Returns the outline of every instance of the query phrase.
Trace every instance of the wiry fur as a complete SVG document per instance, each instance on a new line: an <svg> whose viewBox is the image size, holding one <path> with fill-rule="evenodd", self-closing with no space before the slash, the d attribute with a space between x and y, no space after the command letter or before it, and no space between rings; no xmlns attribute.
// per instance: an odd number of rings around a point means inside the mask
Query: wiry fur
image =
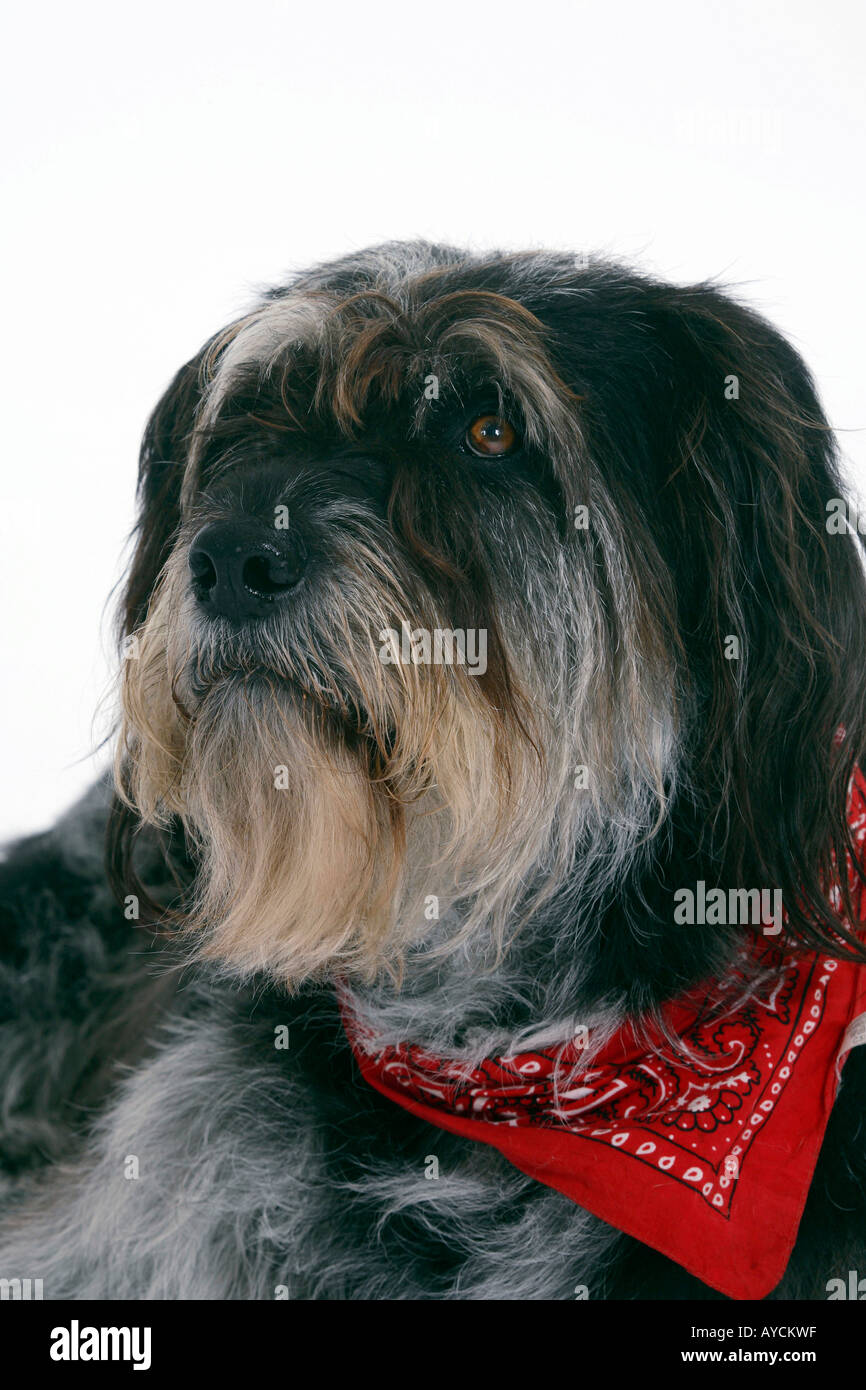
<svg viewBox="0 0 866 1390"><path fill-rule="evenodd" d="M845 955L863 951L829 912L823 888L832 859L846 853L845 787L866 740L866 603L856 538L826 533L825 502L843 493L830 436L802 362L770 327L707 285L679 291L616 267L539 254L479 257L422 243L379 248L295 278L209 342L173 382L149 424L142 451L140 532L124 600L123 725L118 743L117 795L102 787L55 831L17 847L4 870L1 1132L9 1203L0 1230L0 1276L43 1277L48 1297L299 1297L570 1298L581 1284L595 1297L713 1296L687 1274L513 1170L494 1152L427 1128L359 1082L342 1033L330 982L343 976L366 1023L384 1041L416 1041L467 1058L563 1040L584 1022L600 1045L626 1014L637 1018L732 957L739 929L674 927L672 892L694 880L782 887L792 938ZM186 560L202 526L234 517L269 518L283 504L313 558L302 587L264 623L241 627L198 610ZM864 1260L864 1066L849 1061L797 1249L779 1296L823 1297L825 1279ZM427 629L482 628L489 633L489 668L381 663L379 633L404 621ZM517 421L524 446L515 461L481 465L458 452L459 422L484 404ZM122 901L135 893L160 932L132 928L110 896L97 853L105 827L110 875ZM439 1157L440 1181L424 1181L426 1155ZM723 655L729 633L741 638L741 661ZM573 526L576 505L590 506L589 530ZM728 374L740 376L739 400L723 397ZM289 1025L289 1051L273 1046L279 1025Z"/></svg>
<svg viewBox="0 0 866 1390"><path fill-rule="evenodd" d="M425 930L424 898L460 903L462 927L447 937L449 951L482 932L493 941L574 875L579 856L587 908L641 839L659 822L674 776L674 673L650 605L639 607L619 518L602 493L596 501L596 547L575 546L573 529L557 537L552 504L524 486L518 511L513 493L484 496L455 475L446 533L435 533L440 501L410 459L398 469L386 511L366 495L330 496L317 469L298 467L293 478L248 482L261 515L280 504L301 511L305 533L328 554L328 570L260 634L239 634L197 616L185 565L189 547L202 524L233 514L238 494L231 481L239 410L248 446L245 392L255 394L250 418L290 438L312 412L343 446L360 429L370 402L410 400L409 439L423 433L425 376L435 373L442 393L459 390L452 362L470 355L504 398L519 401L527 445L556 458L564 493L572 490L582 447L568 392L543 354L539 321L514 301L488 291L433 292L426 303L416 281L421 307L410 317L407 293L364 290L344 301L300 290L272 301L219 337L203 356L202 387L183 483L182 525L124 680L125 730L118 747L118 773L133 805L154 824L180 816L203 861L190 922L207 923L206 953L244 968L268 968L294 982L335 962L373 974ZM488 686L454 666L381 665L378 633L406 622L431 629L460 627L454 610L470 613L482 573L493 604L480 616L498 644ZM589 795L574 792L574 763L593 765ZM292 786L275 791L270 769L288 767ZM209 450L218 456L198 497ZM526 626L527 596L534 607L534 626Z"/></svg>

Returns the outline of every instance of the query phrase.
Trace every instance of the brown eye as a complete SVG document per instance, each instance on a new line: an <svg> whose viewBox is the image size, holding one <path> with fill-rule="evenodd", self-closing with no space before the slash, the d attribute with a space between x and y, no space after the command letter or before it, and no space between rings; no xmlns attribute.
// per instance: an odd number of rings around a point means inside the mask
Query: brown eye
<svg viewBox="0 0 866 1390"><path fill-rule="evenodd" d="M492 414L479 417L470 425L465 437L466 445L477 455L487 457L504 455L510 453L517 447L518 437L512 425L503 418Z"/></svg>

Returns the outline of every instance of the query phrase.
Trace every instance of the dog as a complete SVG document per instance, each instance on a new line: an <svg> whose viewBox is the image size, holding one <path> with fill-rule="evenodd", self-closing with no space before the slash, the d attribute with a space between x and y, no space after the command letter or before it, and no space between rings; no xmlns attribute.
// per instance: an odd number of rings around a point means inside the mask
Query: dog
<svg viewBox="0 0 866 1390"><path fill-rule="evenodd" d="M866 1261L866 1061L863 1054L863 805L859 770L866 738L866 602L860 532L813 382L797 352L769 323L712 284L678 287L621 265L559 253L477 253L419 242L386 244L314 268L267 292L178 371L146 426L140 461L140 515L119 617L120 691L115 768L54 829L13 845L2 868L2 1277L38 1279L54 1299L824 1299Z"/></svg>

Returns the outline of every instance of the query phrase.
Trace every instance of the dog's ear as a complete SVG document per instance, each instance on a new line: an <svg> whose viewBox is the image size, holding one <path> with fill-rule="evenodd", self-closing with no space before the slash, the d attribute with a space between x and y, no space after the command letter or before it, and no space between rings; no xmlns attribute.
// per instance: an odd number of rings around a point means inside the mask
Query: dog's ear
<svg viewBox="0 0 866 1390"><path fill-rule="evenodd" d="M180 495L190 437L201 395L201 367L207 346L178 371L155 408L146 426L140 451L138 481L139 514L134 533L135 548L125 585L119 616L120 636L129 633L143 621L154 585L168 556L180 518Z"/></svg>
<svg viewBox="0 0 866 1390"><path fill-rule="evenodd" d="M135 549L127 575L118 614L118 634L121 639L144 622L153 589L169 554L181 518L180 500L188 448L201 396L202 365L209 343L178 371L151 414L144 431L139 458L138 487L138 516L134 532ZM120 904L129 893L135 893L151 925L161 919L165 905L157 902L140 881L133 859L140 819L129 803L115 793L112 799L106 830L106 864L109 881ZM178 869L172 863L172 850L182 859L182 832L158 837L166 865L165 882L172 885L169 897L179 888Z"/></svg>
<svg viewBox="0 0 866 1390"><path fill-rule="evenodd" d="M679 622L697 713L691 756L696 792L707 828L707 850L730 884L781 889L794 934L826 948L839 947L838 922L828 907L825 890L834 864L852 849L846 814L848 782L866 744L866 587L858 528L834 525L846 497L833 438L808 371L790 344L763 319L709 287L670 292L655 317L664 342L667 386L674 393L659 459L660 522L677 579Z"/></svg>

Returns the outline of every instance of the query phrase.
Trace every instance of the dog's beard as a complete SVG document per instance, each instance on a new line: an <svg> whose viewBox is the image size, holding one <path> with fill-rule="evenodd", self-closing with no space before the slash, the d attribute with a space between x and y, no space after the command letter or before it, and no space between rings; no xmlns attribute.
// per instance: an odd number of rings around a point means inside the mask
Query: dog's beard
<svg viewBox="0 0 866 1390"><path fill-rule="evenodd" d="M117 779L121 794L147 823L165 826L178 816L194 851L198 873L183 923L195 951L242 973L264 970L292 983L329 970L371 978L384 968L396 974L411 943L450 952L478 933L495 954L531 912L567 885L575 911L588 912L662 821L673 774L672 680L664 646L646 611L632 604L636 586L622 581L614 595L622 638L612 642L591 569L562 554L554 571L538 576L531 623L525 610L525 580L498 607L505 678L493 690L463 665L381 661L383 629L450 627L408 567L395 567L385 537L368 535L362 526L332 531L333 562L308 599L249 632L202 621L189 592L185 544L175 548L124 667ZM592 770L588 786L577 785L575 767Z"/></svg>
<svg viewBox="0 0 866 1390"><path fill-rule="evenodd" d="M493 915L536 857L551 812L543 791L545 776L527 705L511 691L508 709L485 698L477 678L461 665L382 662L380 631L400 625L396 615L412 611L412 626L443 626L417 595L411 599L394 580L387 586L371 553L366 566L356 543L348 570L318 596L314 615L291 616L291 641L277 624L254 636L203 628L190 597L182 548L172 558L124 667L118 785L145 822L164 826L179 816L199 864L193 897L184 921L198 952L244 972L264 969L293 982L330 968L370 975L399 961L403 947L430 927L456 899L481 901Z"/></svg>

